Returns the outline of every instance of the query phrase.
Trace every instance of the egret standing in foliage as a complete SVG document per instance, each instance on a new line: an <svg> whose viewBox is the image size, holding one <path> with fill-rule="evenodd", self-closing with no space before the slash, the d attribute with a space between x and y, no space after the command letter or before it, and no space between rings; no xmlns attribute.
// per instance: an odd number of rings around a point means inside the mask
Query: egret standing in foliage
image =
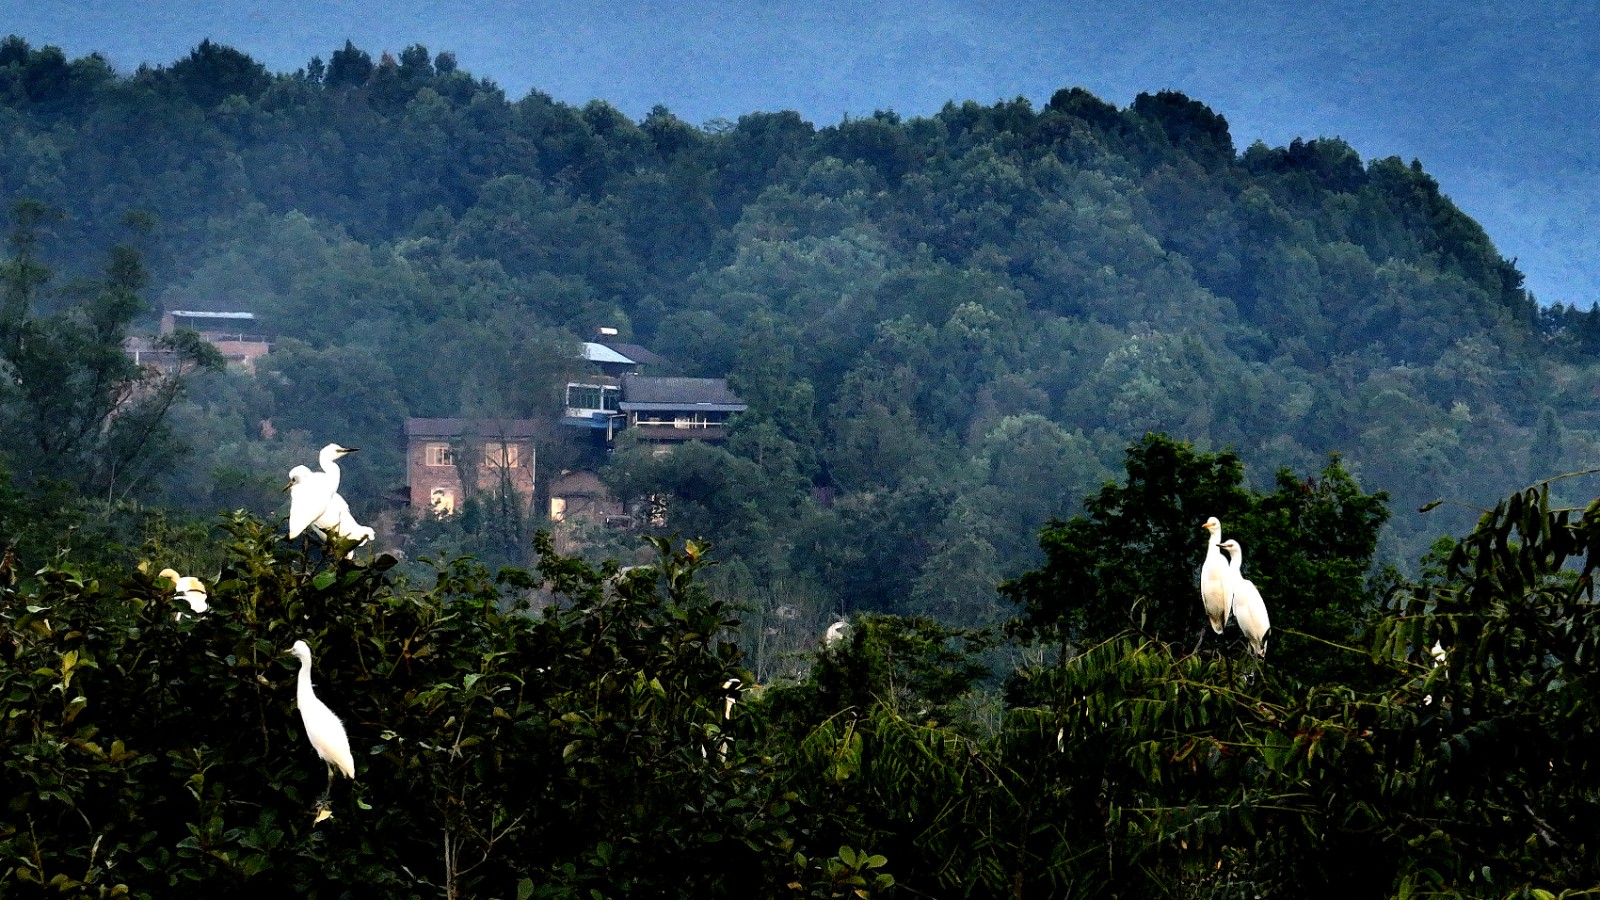
<svg viewBox="0 0 1600 900"><path fill-rule="evenodd" d="M189 576L180 576L173 568L162 569L158 577L171 581L174 586L176 598L187 602L194 613L204 613L208 608L208 595L204 584L197 578ZM181 611L176 617L181 618Z"/></svg>
<svg viewBox="0 0 1600 900"><path fill-rule="evenodd" d="M1200 591L1204 608L1212 630L1219 634L1223 631L1232 608L1232 589L1230 583L1229 561L1221 552L1221 525L1217 517L1210 517L1200 527L1208 532L1207 550L1200 577ZM1203 643L1204 633L1203 626L1199 635Z"/></svg>
<svg viewBox="0 0 1600 900"><path fill-rule="evenodd" d="M289 538L294 539L325 514L339 486L341 472L336 460L355 451L359 448L346 448L334 442L322 448L319 455L320 472L299 465L292 469L285 490L290 493L291 503L289 522Z"/></svg>
<svg viewBox="0 0 1600 900"><path fill-rule="evenodd" d="M328 786L318 804L317 822L326 817L328 799L331 795L335 766L348 778L355 779L355 767L346 732L340 720L314 693L311 678L311 652L304 640L297 640L290 650L301 662L298 678L297 702L307 737L318 756L324 760L328 768Z"/></svg>
<svg viewBox="0 0 1600 900"><path fill-rule="evenodd" d="M1266 639L1271 626L1267 610L1259 591L1252 582L1242 576L1242 548L1236 540L1230 540L1220 545L1228 554L1231 559L1230 571L1233 594L1232 604L1235 618L1250 644L1251 652L1264 659L1266 652Z"/></svg>
<svg viewBox="0 0 1600 900"><path fill-rule="evenodd" d="M736 694L742 683L741 679L734 677L729 679L723 684L724 695L724 730L731 716L736 703ZM719 743L719 760L725 762L728 756L729 740L725 735Z"/></svg>

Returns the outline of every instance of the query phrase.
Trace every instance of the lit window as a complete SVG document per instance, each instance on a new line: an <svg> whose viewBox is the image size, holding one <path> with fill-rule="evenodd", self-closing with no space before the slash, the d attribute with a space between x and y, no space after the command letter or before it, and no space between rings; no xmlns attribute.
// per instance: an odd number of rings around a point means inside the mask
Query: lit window
<svg viewBox="0 0 1600 900"><path fill-rule="evenodd" d="M494 442L485 443L483 450L482 465L487 468L517 468L520 464L519 445Z"/></svg>
<svg viewBox="0 0 1600 900"><path fill-rule="evenodd" d="M450 445L446 443L430 443L425 446L425 465L432 467L440 467L454 465Z"/></svg>
<svg viewBox="0 0 1600 900"><path fill-rule="evenodd" d="M431 491L430 500L430 505L434 515L440 518L454 513L454 500L452 492L444 488L435 488Z"/></svg>

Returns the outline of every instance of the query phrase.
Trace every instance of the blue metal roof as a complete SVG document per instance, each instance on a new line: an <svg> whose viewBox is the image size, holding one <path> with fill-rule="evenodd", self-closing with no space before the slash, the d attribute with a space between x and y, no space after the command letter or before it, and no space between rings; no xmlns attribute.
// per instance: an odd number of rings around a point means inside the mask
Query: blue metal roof
<svg viewBox="0 0 1600 900"><path fill-rule="evenodd" d="M637 365L636 361L602 344L591 342L583 342L582 346L583 350L582 354L583 358L591 362L612 364Z"/></svg>

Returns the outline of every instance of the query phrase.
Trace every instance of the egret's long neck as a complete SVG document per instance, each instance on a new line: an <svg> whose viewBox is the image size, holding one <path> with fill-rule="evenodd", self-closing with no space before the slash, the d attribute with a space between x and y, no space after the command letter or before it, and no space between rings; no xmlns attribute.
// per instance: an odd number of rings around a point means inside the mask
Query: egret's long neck
<svg viewBox="0 0 1600 900"><path fill-rule="evenodd" d="M333 453L325 452L319 456L320 466L324 472L330 474L336 490L340 479L340 468Z"/></svg>
<svg viewBox="0 0 1600 900"><path fill-rule="evenodd" d="M1242 576L1242 557L1243 559L1242 549L1233 549L1231 556L1231 566L1234 572Z"/></svg>
<svg viewBox="0 0 1600 900"><path fill-rule="evenodd" d="M301 665L298 676L298 694L304 704L302 699L312 693L311 668L310 660L307 658L301 658Z"/></svg>
<svg viewBox="0 0 1600 900"><path fill-rule="evenodd" d="M1220 548L1222 541L1220 527L1213 529L1207 529L1210 546Z"/></svg>

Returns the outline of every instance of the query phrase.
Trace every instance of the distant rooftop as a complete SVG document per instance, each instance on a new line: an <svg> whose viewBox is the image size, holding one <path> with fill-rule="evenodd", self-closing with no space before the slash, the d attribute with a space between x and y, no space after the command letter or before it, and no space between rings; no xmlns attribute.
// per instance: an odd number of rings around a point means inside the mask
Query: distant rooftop
<svg viewBox="0 0 1600 900"><path fill-rule="evenodd" d="M248 312L193 311L189 310L172 310L168 314L175 317L219 319L236 320L255 320L255 314Z"/></svg>
<svg viewBox="0 0 1600 900"><path fill-rule="evenodd" d="M405 428L407 437L453 437L472 436L491 439L520 439L533 437L537 433L535 420L519 419L415 418L407 418Z"/></svg>
<svg viewBox="0 0 1600 900"><path fill-rule="evenodd" d="M623 389L620 407L622 411L644 411L693 408L725 412L743 412L748 406L728 388L725 378L652 377L628 375L623 377Z"/></svg>
<svg viewBox="0 0 1600 900"><path fill-rule="evenodd" d="M650 366L661 366L669 362L666 358L647 349L637 344L610 342L607 346L611 349L626 356L635 363Z"/></svg>
<svg viewBox="0 0 1600 900"><path fill-rule="evenodd" d="M582 358L592 362L602 363L632 365L637 364L635 360L603 344L592 342L583 342L582 349Z"/></svg>

